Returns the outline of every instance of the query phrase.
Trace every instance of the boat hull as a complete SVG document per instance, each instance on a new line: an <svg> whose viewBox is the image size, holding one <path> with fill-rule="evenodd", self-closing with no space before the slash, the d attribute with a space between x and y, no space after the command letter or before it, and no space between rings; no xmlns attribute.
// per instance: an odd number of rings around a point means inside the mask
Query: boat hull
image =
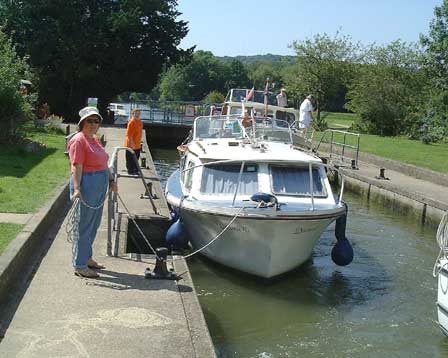
<svg viewBox="0 0 448 358"><path fill-rule="evenodd" d="M444 259L441 259L440 262L441 269L438 275L438 288L437 305L438 321L441 329L444 334L448 336L448 260Z"/></svg>
<svg viewBox="0 0 448 358"><path fill-rule="evenodd" d="M318 219L306 219L260 218L238 217L217 240L201 252L205 256L224 265L258 276L268 278L279 275L293 269L308 260L316 243L325 229L334 219L330 218ZM232 216L190 210L183 208L181 216L189 234L194 249L199 249L206 245L218 235L233 220Z"/></svg>

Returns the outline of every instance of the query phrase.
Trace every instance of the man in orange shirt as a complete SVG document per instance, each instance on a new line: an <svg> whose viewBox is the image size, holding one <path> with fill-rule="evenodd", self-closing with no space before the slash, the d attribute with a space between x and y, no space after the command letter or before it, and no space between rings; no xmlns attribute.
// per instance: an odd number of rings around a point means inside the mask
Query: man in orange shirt
<svg viewBox="0 0 448 358"><path fill-rule="evenodd" d="M140 156L141 148L141 142L143 126L143 123L140 118L141 110L137 108L132 110L132 116L128 123L127 128L124 146L128 147L134 150L135 154L137 158L137 162ZM138 167L137 168L138 163L135 162L131 153L126 150L126 165L128 174L133 175L139 174Z"/></svg>

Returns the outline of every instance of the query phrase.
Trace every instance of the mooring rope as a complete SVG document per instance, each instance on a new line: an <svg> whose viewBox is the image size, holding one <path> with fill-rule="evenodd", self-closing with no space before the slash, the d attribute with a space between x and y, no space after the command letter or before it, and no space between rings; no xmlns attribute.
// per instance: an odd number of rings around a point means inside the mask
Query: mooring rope
<svg viewBox="0 0 448 358"><path fill-rule="evenodd" d="M219 234L215 236L212 240L202 247L191 253L187 255L182 255L178 258L172 258L171 262L175 261L189 258L202 251L212 244L217 240L224 234L237 218L238 216L246 207L241 207L227 225L223 229ZM155 250L135 220L119 194L117 192L117 195L120 201L128 215L131 219L134 224L142 237L146 243L157 259L160 259L157 254Z"/></svg>
<svg viewBox="0 0 448 358"><path fill-rule="evenodd" d="M448 211L446 211L443 216L438 228L436 237L440 250L437 258L433 268L433 277L437 277L441 270L448 265L448 217ZM445 259L447 261L444 265L440 265L440 259Z"/></svg>

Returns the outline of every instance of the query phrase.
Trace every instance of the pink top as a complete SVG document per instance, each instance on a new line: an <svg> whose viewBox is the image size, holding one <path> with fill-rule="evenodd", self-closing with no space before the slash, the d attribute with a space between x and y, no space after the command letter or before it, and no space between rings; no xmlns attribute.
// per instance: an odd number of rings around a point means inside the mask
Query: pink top
<svg viewBox="0 0 448 358"><path fill-rule="evenodd" d="M99 171L107 169L107 162L109 157L98 138L94 137L91 139L87 138L81 131L71 138L68 144L68 149L70 158L72 165L72 173L74 172L73 167L76 164L83 164L83 173Z"/></svg>

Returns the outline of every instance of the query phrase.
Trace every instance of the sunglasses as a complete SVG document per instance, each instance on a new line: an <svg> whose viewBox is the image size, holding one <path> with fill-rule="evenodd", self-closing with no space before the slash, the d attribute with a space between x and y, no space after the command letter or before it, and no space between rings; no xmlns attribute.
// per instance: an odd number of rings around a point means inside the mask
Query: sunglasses
<svg viewBox="0 0 448 358"><path fill-rule="evenodd" d="M91 124L99 124L100 122L100 120L96 118L88 118L87 120L86 118L86 123Z"/></svg>

